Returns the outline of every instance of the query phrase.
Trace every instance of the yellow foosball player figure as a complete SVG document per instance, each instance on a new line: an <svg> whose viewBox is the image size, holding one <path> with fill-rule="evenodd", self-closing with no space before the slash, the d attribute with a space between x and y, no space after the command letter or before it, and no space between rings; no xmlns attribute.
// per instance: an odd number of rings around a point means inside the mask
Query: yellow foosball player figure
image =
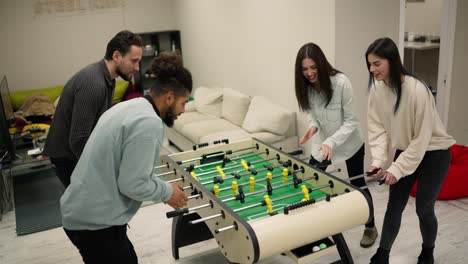
<svg viewBox="0 0 468 264"><path fill-rule="evenodd" d="M188 206L166 213L167 218L174 217L172 239L173 258L178 258L178 248L214 237L217 242L223 255L232 263L241 263L245 264L256 263L271 256L284 252L293 259L300 259L300 263L337 250L343 263L352 263L352 259L341 232L365 223L369 220L372 210L368 196L361 190L345 180L332 176L333 171L324 172L299 159L294 159L290 153L285 153L255 139L248 139L226 145L209 147L198 150L162 157L161 164L167 164L159 175L169 181L179 181L184 183L184 190L190 191ZM205 164L199 161L200 157L213 155L215 153L226 153L231 162L222 167L222 174L219 167L224 159ZM291 255L294 250L310 246L310 252L297 258ZM313 254L312 247L316 245L321 252L319 243L324 243L328 248L319 254ZM194 170L198 176L198 181L189 175ZM315 228L323 222L328 223L324 227ZM350 221L336 221L345 218Z"/></svg>

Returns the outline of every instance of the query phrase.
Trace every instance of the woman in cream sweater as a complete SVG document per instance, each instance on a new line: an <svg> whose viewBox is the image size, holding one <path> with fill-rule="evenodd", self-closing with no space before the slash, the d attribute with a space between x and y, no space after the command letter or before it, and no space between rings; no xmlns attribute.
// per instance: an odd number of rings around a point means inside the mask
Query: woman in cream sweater
<svg viewBox="0 0 468 264"><path fill-rule="evenodd" d="M386 264L389 260L389 253L400 228L402 213L407 203L413 185L418 179L418 188L416 196L416 210L419 220L423 243L421 252L416 263L423 264L434 263L433 251L437 234L438 223L434 211L435 202L448 170L450 159L450 147L456 142L446 131L436 111L434 98L427 86L420 80L412 76L402 65L397 46L390 38L382 38L374 41L368 48L365 55L369 72L368 125L368 132L372 161L369 171L379 170L374 177L383 179L386 184L390 186L389 199L382 229L382 234L379 247L376 254L371 259L371 263ZM385 170L381 169L388 159L387 155L390 146L396 150L393 163Z"/></svg>

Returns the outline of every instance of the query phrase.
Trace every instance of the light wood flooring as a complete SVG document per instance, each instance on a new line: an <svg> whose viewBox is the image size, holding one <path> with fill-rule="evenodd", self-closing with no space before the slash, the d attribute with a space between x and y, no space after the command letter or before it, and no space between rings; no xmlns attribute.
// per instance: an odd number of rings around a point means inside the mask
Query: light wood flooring
<svg viewBox="0 0 468 264"><path fill-rule="evenodd" d="M214 240L208 241L182 248L180 252L181 259L173 260L171 250L171 220L165 218L165 212L171 210L167 205L157 204L143 207L129 224L130 228L128 234L136 249L141 264L159 263L218 264L227 262L220 253ZM82 263L80 255L65 235L62 228L58 228L24 236L17 236L15 232L15 219L14 212L7 212L0 223L0 264L42 264L65 263L69 264ZM435 251L436 263L443 264L457 264L468 263L468 199L462 199L451 201L437 201L436 206L436 212L439 222L438 240ZM404 214L400 232L394 245L391 255L390 263L397 264L416 263L416 259L420 251L421 239L417 217L415 211L415 199L411 197ZM364 227L357 227L344 233L348 245L356 263L367 263L378 247L378 243L368 249L364 249L358 246ZM375 202L376 220L377 226L380 233L387 200L388 192L388 187L375 185L370 188ZM278 255L259 262L265 264L293 263L287 256ZM337 254L330 254L312 263L329 263L337 259Z"/></svg>

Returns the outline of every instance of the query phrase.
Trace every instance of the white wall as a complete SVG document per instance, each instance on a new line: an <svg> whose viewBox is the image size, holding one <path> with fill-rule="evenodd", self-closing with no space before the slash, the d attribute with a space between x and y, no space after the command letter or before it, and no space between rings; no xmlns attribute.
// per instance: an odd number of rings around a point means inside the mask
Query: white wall
<svg viewBox="0 0 468 264"><path fill-rule="evenodd" d="M258 0L254 1L246 0L233 1L229 0L178 0L176 7L178 22L178 27L182 33L182 42L185 64L193 73L195 87L202 85L230 87L253 96L262 95L268 98L273 102L293 110L298 111L294 88L294 65L297 52L302 45L309 42L314 42L322 47L329 60L333 63L335 58L335 5L335 1L305 0L286 1L280 0ZM303 115L298 115L298 134L302 135L307 125Z"/></svg>
<svg viewBox="0 0 468 264"><path fill-rule="evenodd" d="M185 64L192 72L195 78L195 86L204 85L210 86L219 85L233 88L251 95L263 95L275 102L286 107L297 109L297 105L294 93L294 63L297 50L305 43L313 41L324 47L332 62L334 58L334 1L304 0L289 1L277 0L258 0L254 1L246 0L235 1L225 0L177 0L177 7L178 27L182 33L182 42Z"/></svg>
<svg viewBox="0 0 468 264"><path fill-rule="evenodd" d="M347 75L353 85L358 116L367 142L367 95L368 73L365 58L365 53L369 45L378 38L385 37L389 37L395 41L398 46L399 26L399 1L375 0L362 0L356 1L340 0L336 0L336 38L336 61L335 66ZM370 152L367 147L366 152L366 164L370 163Z"/></svg>
<svg viewBox="0 0 468 264"><path fill-rule="evenodd" d="M442 5L444 0L426 0L423 2L411 2L406 4L406 10L405 19L406 17L405 30L406 32L425 33L435 33L438 35L440 31L441 19Z"/></svg>
<svg viewBox="0 0 468 264"><path fill-rule="evenodd" d="M87 65L103 58L107 43L119 30L128 29L137 32L143 32L175 29L174 3L170 0L125 0L127 6L99 11L87 11L62 14L45 14L37 16L33 16L33 0L28 0L22 1L0 1L0 31L2 38L0 42L1 57L0 74L6 74L9 82L10 90L36 89L65 83L75 72Z"/></svg>
<svg viewBox="0 0 468 264"><path fill-rule="evenodd" d="M452 71L452 84L450 92L449 118L448 121L448 132L454 137L458 144L468 146L468 121L467 123L468 110L467 106L468 94L466 74L466 64L468 60L468 53L467 49L468 45L468 33L467 29L468 21L468 1L464 0L457 0L457 9L454 47Z"/></svg>

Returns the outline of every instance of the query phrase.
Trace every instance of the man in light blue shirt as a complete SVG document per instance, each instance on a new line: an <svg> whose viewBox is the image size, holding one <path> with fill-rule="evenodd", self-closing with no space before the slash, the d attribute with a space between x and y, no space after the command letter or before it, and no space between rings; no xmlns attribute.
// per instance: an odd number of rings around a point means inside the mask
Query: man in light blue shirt
<svg viewBox="0 0 468 264"><path fill-rule="evenodd" d="M132 244L126 234L126 226L141 206L142 201L164 202L175 208L184 207L188 200L180 185L167 183L153 175L153 169L159 162L159 156L164 134L164 124L172 126L175 118L185 111L185 105L192 89L192 81L190 72L179 64L175 54L165 54L154 62L153 70L157 77L149 95L118 104L103 114L99 120L86 145L71 178L71 183L61 198L61 207L63 226L67 235L80 252L85 263L139 263Z"/></svg>

